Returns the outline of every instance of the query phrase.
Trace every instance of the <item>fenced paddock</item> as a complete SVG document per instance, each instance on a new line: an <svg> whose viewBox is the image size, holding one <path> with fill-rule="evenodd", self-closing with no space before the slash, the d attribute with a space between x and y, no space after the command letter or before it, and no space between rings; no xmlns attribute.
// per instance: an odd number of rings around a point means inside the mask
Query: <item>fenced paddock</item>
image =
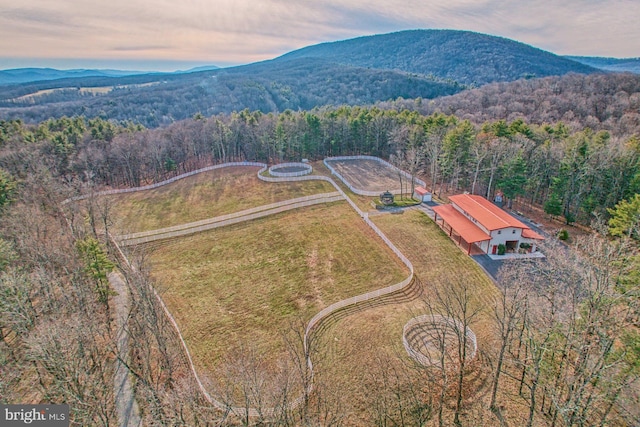
<svg viewBox="0 0 640 427"><path fill-rule="evenodd" d="M325 159L324 163L331 172L337 177L354 193L360 195L374 197L385 191L389 191L394 194L400 194L401 190L405 193L411 193L411 175L408 173L379 158L370 156L345 156L341 157L333 157ZM414 178L415 185L426 185L422 180ZM402 188L399 180L402 175Z"/></svg>
<svg viewBox="0 0 640 427"><path fill-rule="evenodd" d="M283 235L303 236L307 236L311 230L317 228L304 224L299 226L300 232L291 232L296 217L296 221L311 221L314 225L323 224L321 230L324 238L311 238L314 245L313 251L302 251L306 253L318 253L313 259L303 260L305 265L304 271L308 274L309 262L315 264L320 260L329 260L333 263L340 258L339 248L347 248L349 263L341 262L345 265L349 264L353 266L378 266L375 270L371 268L350 268L345 270L345 274L350 274L347 270L354 270L351 274L357 274L358 280L351 279L347 281L345 286L336 286L340 281L338 275L331 281L332 285L325 288L318 283L317 290L323 289L322 293L328 292L320 300L333 300L340 299L340 301L330 305L316 314L309 322L305 331L303 346L307 354L311 335L318 326L334 314L342 311L346 308L369 302L403 290L413 282L413 267L410 262L377 227L368 219L368 215L357 207L353 202L331 178L322 176L273 177L264 175L268 168L263 164L253 163L249 166L262 166L257 176L260 180L268 182L299 181L308 181L315 180L328 182L335 188L336 193L310 196L312 199L329 196L334 201L334 197L343 198L364 221L356 221L346 225L341 230L338 226L339 221L328 219L333 215L339 214L338 207L333 207L322 215L322 222L310 216L304 215L287 218L286 223L287 233L276 233ZM230 335L221 332L225 327L223 320L230 315L238 316L242 313L251 313L252 325L259 318L259 314L270 307L262 300L258 303L250 303L251 296L262 297L267 294L263 292L255 293L255 283L265 283L266 287L270 284L263 281L264 276L271 277L281 277L280 266L276 265L277 271L272 275L260 268L260 279L250 280L250 285L244 286L237 284L239 276L234 275L234 290L231 294L235 302L242 301L253 309L246 310L239 309L235 305L217 314L215 318L224 324L217 327L197 327L195 333L204 334L191 341L190 345L194 350L196 359L200 359L199 365L204 366L211 361L211 348L205 348L206 356L203 361L200 346L211 336ZM168 265L176 259L160 260L151 264L164 266L171 274L175 274L191 260L203 260L202 253L210 253L214 248L204 249L198 245L203 241L210 244L212 240L203 233L186 241L176 240L163 247L162 253L172 258L177 254L181 257L187 257L189 260L177 259L177 265L172 268ZM291 243L273 246L268 239L261 239L255 236L255 241L268 245L269 250L260 250L254 255L246 257L247 244L242 244L238 249L244 253L230 257L235 260L246 259L251 264L240 271L254 271L255 263L267 267L272 264L278 259L286 259L290 271L292 258L289 252L284 256L274 256L274 248L290 251L295 245ZM196 275L198 283L190 283L188 287L190 293L194 291L194 285L201 284L206 285L224 283L223 278L208 280L199 273L224 274L230 267L229 262L225 262L225 268L213 268L208 264ZM381 247L387 246L409 270L409 276L403 280L399 281L403 274L397 262L387 262L388 253L384 255L378 244L370 240L372 236L366 232L367 228L371 229L385 242ZM189 361L191 369L205 398L216 407L220 407L221 403L213 399L201 382L192 359L192 352L187 349L187 345L182 336L178 323L173 324L180 337ZM201 321L210 317L204 314L192 316L198 307L202 310L202 296L210 294L211 289L207 287L207 291L201 290L196 292L198 302L190 306L189 318ZM302 312L310 315L317 306L318 302L313 302L298 298ZM216 295L217 304L203 304L208 313L222 301L229 298L229 286L224 286L224 294ZM258 411L254 408L231 407L232 412L242 414L247 412L251 416L256 416ZM192 232L193 223L170 227L170 232ZM188 298L187 294L172 295L169 290L165 295L169 301L170 305L175 305L177 300ZM252 335L248 327L238 327L237 321L232 321L234 334L239 330ZM348 293L356 293L359 295L343 299L345 295L333 295L341 290L348 289ZM395 284L360 294L362 290L376 288L375 283L387 284L390 282ZM187 336L193 334L193 328L189 328L190 323L183 318L181 324L185 325L185 332ZM225 228L224 234L239 232L246 238L246 232L237 228ZM176 277L166 277L165 283L182 283L184 278ZM295 280L290 284L308 284L309 278L305 276L304 280ZM217 232L216 249L225 239ZM241 211L230 215L235 223L236 215L248 219ZM270 257L265 261L255 261L259 258L258 254L266 254ZM236 294L242 290L251 292L247 295L238 299ZM309 354L306 361L311 372L313 372L313 365ZM199 227L204 222L203 226L210 227L209 220L194 223ZM290 402L289 407L296 407L300 402L300 398ZM381 264L392 270L381 275ZM273 345L277 341L272 338L260 341ZM171 245L182 245L179 250L170 250ZM274 230L274 226L263 228L271 234ZM228 240L234 242L242 241L242 238L234 237ZM163 276L161 269L153 267L155 273ZM364 245L369 245L369 248L358 248L359 241ZM147 238L146 233L152 235L160 231L156 230L143 233ZM319 250L326 246L327 254L321 254ZM324 274L311 275L319 280ZM328 230L334 233L333 237L327 237ZM270 413L274 408L267 408L264 413ZM226 249L221 252L226 255L231 251ZM293 286L278 286L289 290ZM350 243L340 243L340 239L344 239ZM373 256L380 256L377 260L369 259ZM178 318L182 315L178 309L176 313ZM282 304L275 304L274 307L287 306ZM296 274L288 274L290 280ZM291 203L297 201L293 199L286 203ZM375 272L375 276L366 276ZM258 335L258 331L252 331L256 334L254 338ZM159 185L166 185L174 180ZM277 330L283 330L281 325ZM155 254L162 256L159 251ZM327 230L327 223L331 224Z"/></svg>
<svg viewBox="0 0 640 427"><path fill-rule="evenodd" d="M465 328L461 322L455 319L438 315L423 315L410 319L403 328L403 344L409 356L423 366L442 366L442 361L457 363L458 347L461 342L461 337L466 334L466 360L471 360L475 358L477 351L477 341L475 333L468 327Z"/></svg>
<svg viewBox="0 0 640 427"><path fill-rule="evenodd" d="M294 177L307 175L311 173L312 169L311 165L304 163L284 163L280 164L274 165L269 168L269 172L271 176L278 177Z"/></svg>

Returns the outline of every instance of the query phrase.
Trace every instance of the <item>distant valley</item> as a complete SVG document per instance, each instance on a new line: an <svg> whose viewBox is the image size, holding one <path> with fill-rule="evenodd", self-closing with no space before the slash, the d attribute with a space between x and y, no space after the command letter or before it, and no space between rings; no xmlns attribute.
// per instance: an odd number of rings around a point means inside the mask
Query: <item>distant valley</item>
<svg viewBox="0 0 640 427"><path fill-rule="evenodd" d="M20 83L0 85L0 119L20 118L27 122L37 122L52 117L80 115L135 122L150 127L163 126L199 113L205 116L247 109L268 112L307 109L328 105L358 105L398 99L432 99L454 94L486 84L569 74L594 74L613 67L632 71L638 62L597 58L562 57L513 40L465 31L443 30L412 30L315 45L294 51L272 60L229 68L207 67L172 73L149 73L106 70L70 70L66 72L55 70L29 69L0 71L0 83L8 78L21 79Z"/></svg>
<svg viewBox="0 0 640 427"><path fill-rule="evenodd" d="M158 72L122 70L102 69L77 69L63 70L48 68L17 68L13 69L0 70L0 86L35 82L65 79L79 79L89 77L121 77L145 74L165 74ZM210 70L220 68L212 65L193 68L188 70L174 72L174 74L178 74Z"/></svg>
<svg viewBox="0 0 640 427"><path fill-rule="evenodd" d="M630 72L636 74L640 74L640 58L614 58L594 57L572 56L565 56L567 58L583 64L603 70L618 72Z"/></svg>

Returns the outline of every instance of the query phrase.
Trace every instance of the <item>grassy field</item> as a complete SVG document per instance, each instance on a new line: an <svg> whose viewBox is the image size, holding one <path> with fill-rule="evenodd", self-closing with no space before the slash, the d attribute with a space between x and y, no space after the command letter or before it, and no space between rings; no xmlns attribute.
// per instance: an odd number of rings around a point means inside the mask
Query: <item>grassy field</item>
<svg viewBox="0 0 640 427"><path fill-rule="evenodd" d="M386 246L345 202L306 208L170 242L156 248L150 256L153 274L162 288L164 299L177 320L198 367L209 372L235 348L252 343L262 354L268 354L273 362L283 358L285 351L281 338L291 322L301 319L307 321L322 308L345 298L394 284L404 279L409 272Z"/></svg>
<svg viewBox="0 0 640 427"><path fill-rule="evenodd" d="M149 248L153 274L167 304L177 320L199 371L211 379L224 361L235 357L238 348L249 346L267 359L267 369L274 370L278 362L287 358L282 338L294 321L305 322L323 308L341 299L400 282L409 272L345 202L301 209L160 244ZM418 299L365 309L331 323L320 333L314 361L318 383L330 384L328 392L338 396L348 424L360 425L371 412L371 388L376 386L381 369L404 371L409 360L402 346L402 327L410 318L427 312L426 300L433 302L435 290L454 293L466 286L470 291L472 309L482 310L472 327L478 338L480 350L492 345L493 335L489 312L499 291L477 264L462 251L423 212L408 209L403 215L377 215L371 218L411 261L422 284L422 296ZM124 212L121 218L137 231L192 221L304 195L333 191L333 187L324 182L282 183L264 183L255 178L256 168L227 168L222 170L196 176L156 190L122 197L115 208ZM371 210L370 198L350 195L363 210ZM314 165L314 173L329 175L323 166ZM487 396L477 395L478 402Z"/></svg>
<svg viewBox="0 0 640 427"><path fill-rule="evenodd" d="M434 289L451 293L467 285L471 290L471 307L483 310L472 327L478 338L478 342L481 350L491 345L493 335L489 312L499 291L477 264L457 247L424 213L412 209L401 215L382 215L373 217L374 221L394 243L413 263L417 277L421 280L423 287L423 296L410 302L376 307L342 319L323 332L321 339L321 359L318 380L331 384L344 398L345 406L342 410L349 415L348 420L356 424L371 412L371 393L367 392L380 377L382 366L387 371L397 370L406 373L409 359L402 345L402 329L405 323L414 316L428 313L425 299L433 302ZM477 396L478 400L486 396Z"/></svg>
<svg viewBox="0 0 640 427"><path fill-rule="evenodd" d="M111 86L91 87L73 87L57 88L42 90L32 93L14 98L12 100L17 101L34 100L38 97L62 91L77 91L82 94L86 94L101 95L109 93L115 89L125 89L131 87L149 87L160 83L158 82L151 82L149 83L126 85Z"/></svg>
<svg viewBox="0 0 640 427"><path fill-rule="evenodd" d="M113 209L116 214L116 228L122 233L145 231L200 220L231 213L258 206L308 195L335 191L334 187L324 181L314 181L267 183L259 180L256 175L258 167L229 167L199 174L153 190L111 196L115 204Z"/></svg>

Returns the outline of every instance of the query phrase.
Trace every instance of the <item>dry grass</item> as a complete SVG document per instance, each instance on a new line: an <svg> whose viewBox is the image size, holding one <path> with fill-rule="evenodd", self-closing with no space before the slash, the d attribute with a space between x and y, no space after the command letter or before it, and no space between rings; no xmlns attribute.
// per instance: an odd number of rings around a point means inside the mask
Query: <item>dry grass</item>
<svg viewBox="0 0 640 427"><path fill-rule="evenodd" d="M489 317L494 298L499 292L493 283L472 259L465 254L424 214L416 210L410 210L401 215L384 215L373 217L374 221L407 257L411 260L423 286L423 297L410 302L377 307L343 318L322 333L320 356L324 361L319 371L319 381L333 383L346 402L344 411L350 414L349 421L357 425L370 413L371 395L368 390L375 382L373 377L376 371L379 378L380 358L397 369L406 371L405 363L410 362L402 345L402 329L405 323L414 316L427 313L426 299L433 302L434 290L453 292L467 285L472 290L471 299L472 306L483 311L472 327L477 336L480 348L490 345L493 335ZM477 395L478 401L486 396Z"/></svg>
<svg viewBox="0 0 640 427"><path fill-rule="evenodd" d="M371 202L374 198L366 196L357 195L350 190L343 182L332 175L329 169L325 166L323 162L314 162L313 165L314 170L314 174L324 176L331 177L334 181L345 193L362 211L366 212L372 210L372 206Z"/></svg>
<svg viewBox="0 0 640 427"><path fill-rule="evenodd" d="M322 181L312 181L273 183L266 183L258 179L256 175L258 167L229 167L199 174L153 190L111 196L115 202L114 211L116 215L116 227L122 233L145 231L201 220L258 206L313 194L336 191L330 184Z"/></svg>
<svg viewBox="0 0 640 427"><path fill-rule="evenodd" d="M290 322L300 319L306 321L323 308L342 299L399 282L409 273L384 244L353 211L346 203L341 203L307 208L226 228L163 244L151 254L152 272L163 288L163 297L177 320L198 367L211 372L230 350L241 344L253 343L260 353L269 355L272 361L283 359L285 350L280 335L288 330Z"/></svg>
<svg viewBox="0 0 640 427"><path fill-rule="evenodd" d="M163 291L164 298L179 324L199 370L206 375L215 371L223 360L231 357L238 346L252 341L255 349L273 363L286 357L281 337L295 320L307 321L322 308L341 299L395 283L406 277L406 269L345 202L302 209L165 243L156 247L150 258L154 275ZM371 218L412 262L423 285L423 299L366 309L329 324L321 334L314 360L318 382L331 384L329 391L340 397L347 424L360 425L370 424L371 387L380 386L372 376L382 359L397 369L406 369L407 357L401 343L402 327L412 317L426 312L425 298L433 301L434 291L453 292L465 286L471 289L471 305L483 311L472 328L477 335L480 349L491 345L493 335L489 318L494 299L500 292L477 264L462 251L423 212L408 210L402 215L379 215ZM229 168L210 174L203 174L146 194L132 194L118 209L137 209L136 213L130 212L125 218L147 229L200 219L316 192L334 191L327 183L315 182L284 184L263 183L255 178L255 168ZM238 189L263 187L259 197L248 201ZM350 195L365 211L371 199ZM314 174L330 175L324 166L314 163ZM182 211L183 204L189 206L188 211ZM479 402L486 396L476 395Z"/></svg>

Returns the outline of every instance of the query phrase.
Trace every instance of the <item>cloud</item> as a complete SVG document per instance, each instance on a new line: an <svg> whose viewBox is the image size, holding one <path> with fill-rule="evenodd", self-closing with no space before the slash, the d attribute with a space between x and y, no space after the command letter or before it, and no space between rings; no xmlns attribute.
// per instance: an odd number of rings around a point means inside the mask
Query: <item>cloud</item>
<svg viewBox="0 0 640 427"><path fill-rule="evenodd" d="M543 0L532 2L509 0L343 0L310 1L304 0L111 0L106 4L80 0L22 0L19 7L4 7L10 0L0 0L0 51L5 56L22 57L140 59L141 55L149 59L162 60L199 61L211 63L243 63L272 58L293 49L316 43L372 34L415 28L446 28L470 30L507 37L562 54L614 56L639 56L637 42L640 37L640 29L635 20L640 14L640 2L633 0Z"/></svg>

